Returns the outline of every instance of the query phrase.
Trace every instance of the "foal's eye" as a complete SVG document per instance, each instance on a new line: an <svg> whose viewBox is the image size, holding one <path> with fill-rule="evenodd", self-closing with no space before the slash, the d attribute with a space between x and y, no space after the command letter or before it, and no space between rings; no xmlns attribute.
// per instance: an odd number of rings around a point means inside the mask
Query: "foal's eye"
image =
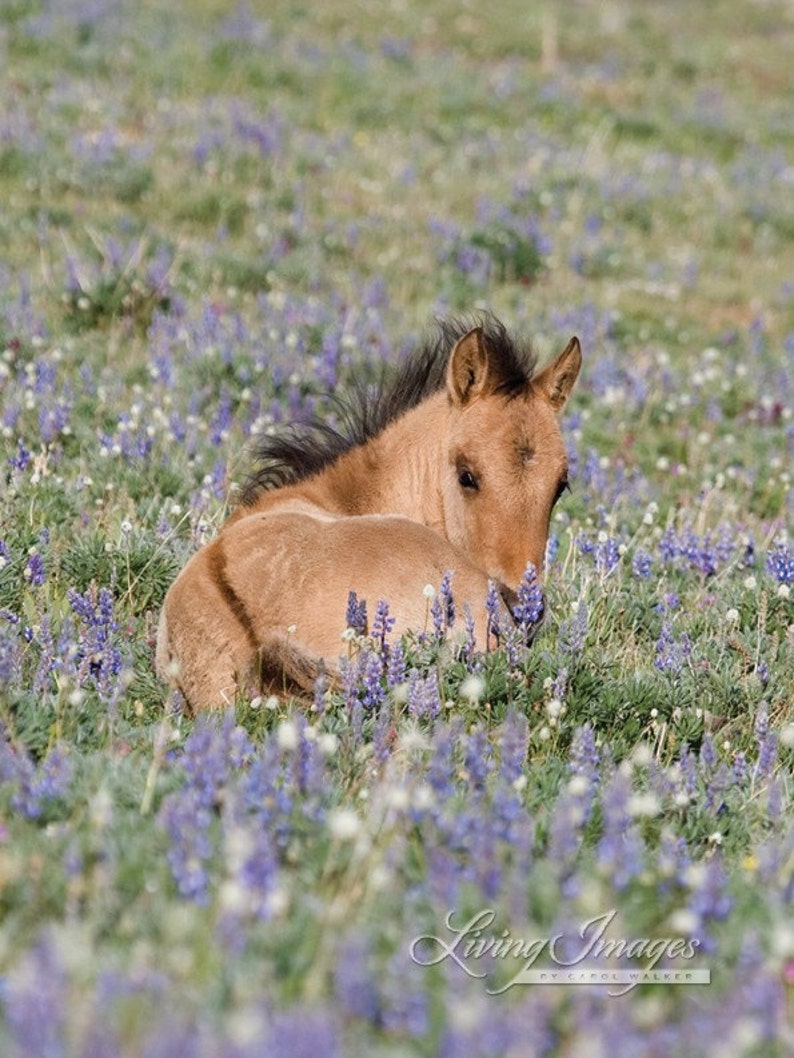
<svg viewBox="0 0 794 1058"><path fill-rule="evenodd" d="M466 490L471 491L476 491L478 488L478 482L474 474L467 468L463 468L458 471L458 480L461 487Z"/></svg>

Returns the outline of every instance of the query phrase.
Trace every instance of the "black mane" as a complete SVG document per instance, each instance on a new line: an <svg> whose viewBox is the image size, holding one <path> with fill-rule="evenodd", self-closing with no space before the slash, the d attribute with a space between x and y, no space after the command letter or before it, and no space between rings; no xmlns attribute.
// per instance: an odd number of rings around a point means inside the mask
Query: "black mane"
<svg viewBox="0 0 794 1058"><path fill-rule="evenodd" d="M485 344L499 362L502 379L499 389L508 397L524 390L533 376L536 362L530 347L511 338L502 323L490 314L436 321L436 334L415 354L396 369L383 368L374 386L360 381L347 394L330 399L336 422L332 423L318 416L290 423L277 434L260 436L253 451L255 466L241 487L240 502L245 506L253 504L263 492L307 479L325 468L354 447L365 444L383 431L392 422L444 387L447 361L455 343L475 326L483 327Z"/></svg>

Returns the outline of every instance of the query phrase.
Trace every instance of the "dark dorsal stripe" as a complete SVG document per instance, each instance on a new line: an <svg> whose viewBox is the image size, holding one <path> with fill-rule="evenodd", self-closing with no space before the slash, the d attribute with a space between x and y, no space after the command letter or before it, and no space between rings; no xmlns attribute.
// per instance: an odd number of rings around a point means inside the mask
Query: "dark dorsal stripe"
<svg viewBox="0 0 794 1058"><path fill-rule="evenodd" d="M474 327L482 326L485 344L499 366L499 390L509 397L525 390L535 372L536 360L528 344L518 342L509 336L503 324L490 314L437 320L436 333L421 349L394 371L384 368L374 385L364 383L354 384L346 394L332 398L329 403L334 422L318 417L288 424L275 435L260 437L254 448L254 468L241 487L240 502L250 506L264 492L310 478L333 463L346 452L373 439L395 420L444 387L447 361L456 342Z"/></svg>

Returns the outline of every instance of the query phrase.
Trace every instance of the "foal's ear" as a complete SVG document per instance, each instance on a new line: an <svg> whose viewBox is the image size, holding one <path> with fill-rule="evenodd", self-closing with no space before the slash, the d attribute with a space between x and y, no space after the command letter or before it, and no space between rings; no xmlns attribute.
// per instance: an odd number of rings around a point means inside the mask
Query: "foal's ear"
<svg viewBox="0 0 794 1058"><path fill-rule="evenodd" d="M581 348L577 337L572 337L566 348L550 366L544 369L534 381L534 385L544 392L555 411L560 412L567 401L579 373L582 361Z"/></svg>
<svg viewBox="0 0 794 1058"><path fill-rule="evenodd" d="M462 406L474 400L484 392L488 376L489 360L482 327L477 327L458 340L451 352L447 367L446 380L447 390L453 402Z"/></svg>

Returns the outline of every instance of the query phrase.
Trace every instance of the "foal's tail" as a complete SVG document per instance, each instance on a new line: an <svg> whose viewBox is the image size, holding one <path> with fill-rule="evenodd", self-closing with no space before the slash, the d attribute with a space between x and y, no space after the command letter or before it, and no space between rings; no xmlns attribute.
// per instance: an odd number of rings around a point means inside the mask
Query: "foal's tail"
<svg viewBox="0 0 794 1058"><path fill-rule="evenodd" d="M260 666L262 689L274 693L301 692L305 694L314 694L319 680L324 680L328 688L335 687L339 681L338 674L328 669L323 659L310 653L299 643L284 633L274 631L260 644Z"/></svg>

